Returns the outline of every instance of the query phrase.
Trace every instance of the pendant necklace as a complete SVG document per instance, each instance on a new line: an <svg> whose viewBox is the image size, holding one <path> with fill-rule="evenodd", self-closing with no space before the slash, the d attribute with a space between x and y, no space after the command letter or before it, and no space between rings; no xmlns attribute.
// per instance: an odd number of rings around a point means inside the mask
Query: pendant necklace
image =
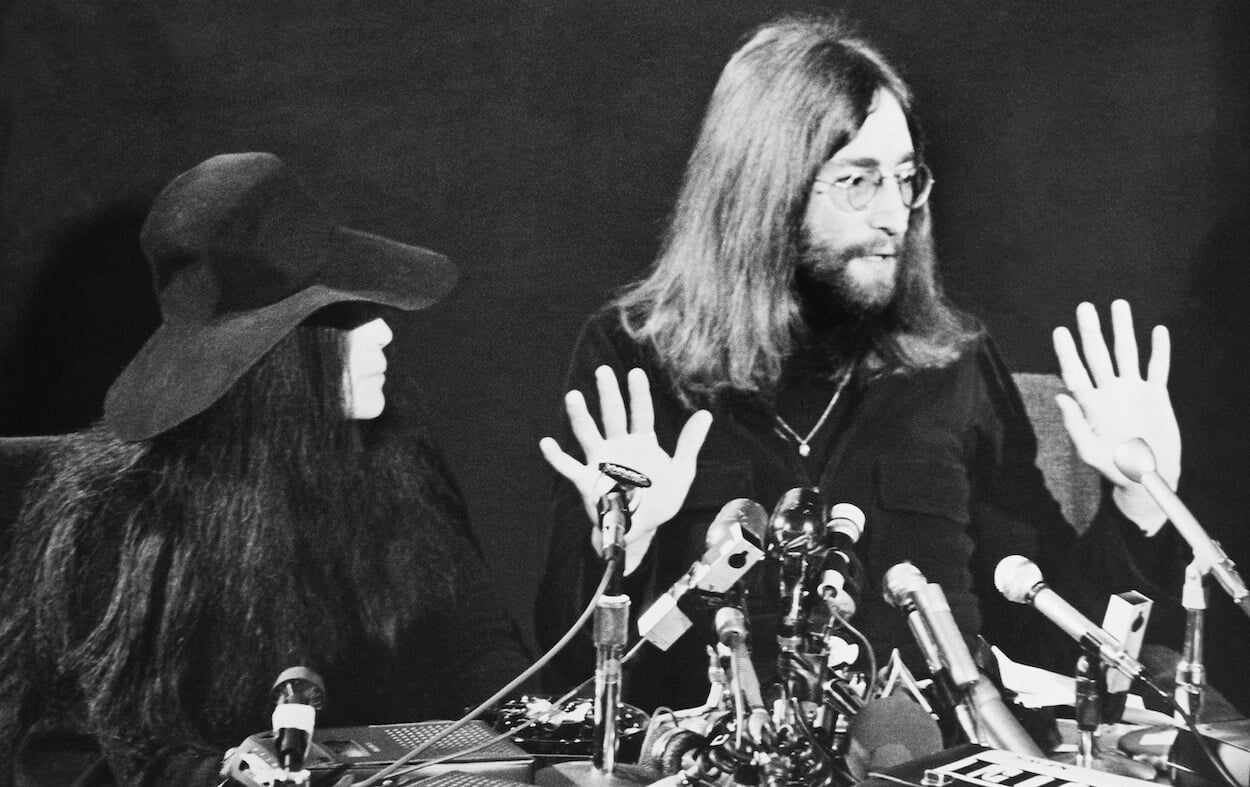
<svg viewBox="0 0 1250 787"><path fill-rule="evenodd" d="M777 432L784 438L788 437L797 443L799 455L804 458L808 457L811 451L810 442L821 428L831 413L841 394L849 381L851 374L849 370L839 382L833 394L817 422L805 437L800 436L778 413L773 415L780 428Z"/></svg>

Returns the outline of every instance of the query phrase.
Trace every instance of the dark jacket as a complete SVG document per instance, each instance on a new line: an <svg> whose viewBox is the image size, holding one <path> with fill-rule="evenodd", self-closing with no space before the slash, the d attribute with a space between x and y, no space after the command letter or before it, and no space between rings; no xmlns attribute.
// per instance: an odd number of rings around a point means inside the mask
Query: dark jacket
<svg viewBox="0 0 1250 787"><path fill-rule="evenodd" d="M857 548L867 579L853 623L866 634L880 658L899 647L914 669L925 672L903 615L883 601L881 582L887 568L908 560L943 588L962 632L969 638L981 633L1016 659L1070 672L1069 648L1061 633L1030 609L1005 601L994 588L993 571L1001 557L1017 553L1036 560L1050 583L1097 620L1109 593L1136 589L1158 600L1166 594L1138 570L1131 553L1153 548L1107 498L1093 523L1080 538L1064 519L1035 466L1036 441L1017 390L988 338L982 334L956 361L942 368L877 376L855 374L812 444L812 454L805 461L776 425L774 404L730 394L711 407L714 422L700 455L695 480L680 514L660 528L645 560L625 582L635 618L703 553L706 528L724 502L746 496L770 510L787 490L799 486L819 486L827 503L852 502L866 513L866 528ZM595 586L602 564L589 545L590 524L573 485L557 478L553 500L554 522L545 578L538 597L538 635L543 644L558 636ZM682 404L652 356L626 336L613 310L592 317L579 338L570 367L567 387L585 392L592 412L598 412L593 373L600 364L613 367L621 381L632 366L646 370L651 381L658 440L669 452L692 409ZM705 644L714 636L709 626L697 624L666 654L649 647L626 676L625 698L647 710L660 706L685 707L701 704L707 693ZM836 384L791 367L782 385L805 390L782 390L776 398L783 408L807 395L811 403L794 425L801 434L813 425ZM771 675L776 644L770 624L780 610L752 613L753 650L761 676ZM575 644L558 668L556 683L569 684L584 678L592 667L593 647ZM752 573L756 599L777 598L764 569ZM1159 630L1176 631L1179 609L1156 609ZM558 439L565 448L577 447L565 419Z"/></svg>

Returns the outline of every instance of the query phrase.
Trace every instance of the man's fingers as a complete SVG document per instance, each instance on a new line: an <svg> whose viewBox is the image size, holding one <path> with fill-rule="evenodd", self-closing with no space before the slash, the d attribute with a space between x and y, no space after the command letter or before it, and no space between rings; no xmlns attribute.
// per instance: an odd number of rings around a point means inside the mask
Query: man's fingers
<svg viewBox="0 0 1250 787"><path fill-rule="evenodd" d="M1170 357L1171 351L1169 330L1163 326L1155 326L1152 333L1151 353L1147 369L1147 381L1152 384L1166 386L1170 370Z"/></svg>
<svg viewBox="0 0 1250 787"><path fill-rule="evenodd" d="M1060 407L1065 427L1073 443L1075 451L1082 461L1099 472L1103 476L1119 487L1128 481L1110 459L1110 455L1100 448L1099 438L1093 431L1082 409L1076 401L1064 394L1059 394L1056 398L1056 402Z"/></svg>
<svg viewBox="0 0 1250 787"><path fill-rule="evenodd" d="M1092 457L1095 438L1082 409L1073 398L1065 394L1058 394L1055 400L1060 409L1064 425L1079 457L1088 463Z"/></svg>
<svg viewBox="0 0 1250 787"><path fill-rule="evenodd" d="M601 366L596 369L595 375L600 404L600 415L603 425L603 437L610 438L627 433L627 416L619 385L614 371L609 366Z"/></svg>
<svg viewBox="0 0 1250 787"><path fill-rule="evenodd" d="M1096 308L1088 302L1082 302L1076 309L1078 329L1081 340L1081 347L1093 382L1099 386L1107 384L1115 378L1115 371L1101 330L1101 326Z"/></svg>
<svg viewBox="0 0 1250 787"><path fill-rule="evenodd" d="M539 447L545 460L561 475L576 484L583 476L586 466L569 455L561 449L556 440L549 437L543 437L539 442Z"/></svg>
<svg viewBox="0 0 1250 787"><path fill-rule="evenodd" d="M654 431L654 415L649 382L646 374L641 368L635 368L630 370L627 377L630 399L630 428L632 433L646 433Z"/></svg>
<svg viewBox="0 0 1250 787"><path fill-rule="evenodd" d="M1088 374L1077 350L1074 339L1068 329L1064 327L1059 327L1054 330L1052 335L1054 347L1059 364L1061 376L1067 388L1080 398L1092 387Z"/></svg>
<svg viewBox="0 0 1250 787"><path fill-rule="evenodd" d="M679 436L673 457L674 464L680 467L694 467L700 450L705 440L713 420L711 413L705 410L699 410L688 419Z"/></svg>
<svg viewBox="0 0 1250 787"><path fill-rule="evenodd" d="M593 418L590 414L584 396L577 390L566 393L565 399L566 411L568 415L572 432L585 452L589 452L592 446L597 446L604 439L598 427Z"/></svg>
<svg viewBox="0 0 1250 787"><path fill-rule="evenodd" d="M1115 358L1119 373L1122 378L1141 379L1138 349L1132 318L1130 306L1127 301L1120 299L1111 303L1111 313Z"/></svg>

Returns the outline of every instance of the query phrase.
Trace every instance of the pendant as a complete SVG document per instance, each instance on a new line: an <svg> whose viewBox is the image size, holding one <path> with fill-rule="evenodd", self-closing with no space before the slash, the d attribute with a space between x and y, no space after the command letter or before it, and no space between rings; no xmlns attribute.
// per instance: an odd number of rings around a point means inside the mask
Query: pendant
<svg viewBox="0 0 1250 787"><path fill-rule="evenodd" d="M798 447L798 451L801 457L806 458L810 453L810 446L805 442L801 442Z"/></svg>

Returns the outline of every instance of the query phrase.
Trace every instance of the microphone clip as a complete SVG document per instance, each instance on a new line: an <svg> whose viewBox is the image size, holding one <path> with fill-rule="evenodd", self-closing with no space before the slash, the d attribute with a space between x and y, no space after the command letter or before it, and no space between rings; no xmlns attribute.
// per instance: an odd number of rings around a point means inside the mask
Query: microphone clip
<svg viewBox="0 0 1250 787"><path fill-rule="evenodd" d="M622 465L602 461L598 466L605 479L600 482L601 487L605 480L612 484L598 499L597 510L602 543L602 553L605 559L618 559L618 563L624 558L624 537L630 528L632 511L630 504L635 490L651 486L651 480L642 473Z"/></svg>

